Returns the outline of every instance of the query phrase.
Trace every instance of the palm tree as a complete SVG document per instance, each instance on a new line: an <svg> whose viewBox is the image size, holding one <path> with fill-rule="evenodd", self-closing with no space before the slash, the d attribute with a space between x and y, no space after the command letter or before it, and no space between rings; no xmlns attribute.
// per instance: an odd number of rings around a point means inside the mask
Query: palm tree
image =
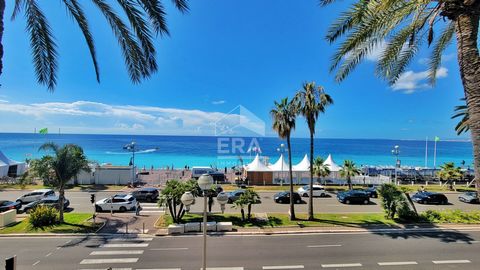
<svg viewBox="0 0 480 270"><path fill-rule="evenodd" d="M352 187L351 177L353 177L360 174L361 172L359 168L357 167L356 166L354 162L350 160L345 160L342 168L340 171L340 176L346 178L347 182L348 185L350 190L354 187Z"/></svg>
<svg viewBox="0 0 480 270"><path fill-rule="evenodd" d="M455 127L455 131L457 132L457 136L465 132L469 131L469 116L468 109L467 105L460 105L455 107L455 114L450 118L452 119L461 117L460 121L459 122ZM462 98L463 103L465 103L465 98Z"/></svg>
<svg viewBox="0 0 480 270"><path fill-rule="evenodd" d="M477 44L480 14L480 1L466 0L438 0L416 1L394 0L385 1L377 0L356 0L352 5L350 9L345 12L330 26L326 38L331 43L341 39L341 43L333 57L331 71L336 70L336 80L341 81L368 55L373 51L379 49L379 45L385 44L377 64L376 75L385 79L391 84L395 84L424 42L433 47L429 63L429 71L430 83L434 84L441 62L442 54L456 36L457 58L469 116L469 125L472 138L475 169L476 188L480 192L480 54ZM320 4L325 5L335 2L335 0L320 0Z"/></svg>
<svg viewBox="0 0 480 270"><path fill-rule="evenodd" d="M59 191L59 202L60 222L63 222L64 189L67 182L75 177L82 170L90 171L87 160L82 148L80 146L73 144L68 144L61 147L54 143L50 142L40 146L39 150L48 151L52 151L54 154L50 160L51 169L55 172L55 179L53 182L56 187Z"/></svg>
<svg viewBox="0 0 480 270"><path fill-rule="evenodd" d="M321 179L328 176L330 173L330 169L328 165L324 164L324 159L320 157L316 157L316 158L313 163L314 175Z"/></svg>
<svg viewBox="0 0 480 270"><path fill-rule="evenodd" d="M317 120L320 113L324 113L327 106L333 104L333 100L329 95L325 93L323 87L315 85L315 82L308 83L304 83L302 89L296 93L295 100L298 104L299 112L302 116L304 116L307 122L310 134L310 164L313 164L314 144L315 125ZM314 220L313 205L313 166L310 166L310 180L309 199L308 220Z"/></svg>
<svg viewBox="0 0 480 270"><path fill-rule="evenodd" d="M243 222L245 219L245 213L244 209L246 205L247 207L247 216L246 220L250 220L251 218L251 213L252 205L255 204L261 203L260 198L260 196L254 191L250 189L247 189L238 199L234 201L234 207L236 208L240 208Z"/></svg>
<svg viewBox="0 0 480 270"><path fill-rule="evenodd" d="M291 149L291 132L295 129L296 117L298 110L297 105L293 100L289 102L288 98L284 98L279 102L274 102L275 107L270 111L271 116L273 121L272 127L278 134L281 139L287 139L288 157L289 166L290 188L290 220L296 220L293 199L293 174L292 170Z"/></svg>
<svg viewBox="0 0 480 270"><path fill-rule="evenodd" d="M457 180L461 179L463 175L460 167L456 167L454 163L455 162L447 162L440 166L441 170L437 173L437 175L440 179L441 180L446 180L446 184L447 183L452 180ZM452 184L450 184L450 185L452 189Z"/></svg>
<svg viewBox="0 0 480 270"><path fill-rule="evenodd" d="M118 0L121 11L125 14L130 28L107 0L91 0L105 18L117 39L123 54L125 63L132 82L138 83L143 79L147 78L157 71L157 65L155 57L156 52L153 40L155 35L169 35L165 17L165 9L161 0ZM33 62L38 83L45 85L53 91L57 83L58 56L57 45L49 23L37 0L15 0L12 17L12 21L18 15L23 12L26 20L26 28L29 35L30 45L32 50ZM82 7L79 0L60 0L67 12L79 27L82 33L89 50L96 76L96 80L100 83L100 74L94 40L90 30L90 24ZM2 39L4 31L3 23L4 19L5 0L0 0L0 76L2 73L3 61L3 50ZM187 0L173 0L177 8L183 12L188 11Z"/></svg>

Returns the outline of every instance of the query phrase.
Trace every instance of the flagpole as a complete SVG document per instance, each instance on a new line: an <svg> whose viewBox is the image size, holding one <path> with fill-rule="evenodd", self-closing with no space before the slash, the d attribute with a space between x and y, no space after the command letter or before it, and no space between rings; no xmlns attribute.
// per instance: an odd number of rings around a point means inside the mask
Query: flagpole
<svg viewBox="0 0 480 270"><path fill-rule="evenodd" d="M436 150L437 142L437 138L435 138L434 147L434 157L433 166L435 170L436 167Z"/></svg>
<svg viewBox="0 0 480 270"><path fill-rule="evenodd" d="M425 168L429 167L428 166L428 136L426 137L425 150Z"/></svg>

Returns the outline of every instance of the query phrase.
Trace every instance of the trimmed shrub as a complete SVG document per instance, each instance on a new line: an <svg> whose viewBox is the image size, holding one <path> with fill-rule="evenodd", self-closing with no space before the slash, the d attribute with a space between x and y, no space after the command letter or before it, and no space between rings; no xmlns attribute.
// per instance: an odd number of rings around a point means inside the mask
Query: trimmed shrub
<svg viewBox="0 0 480 270"><path fill-rule="evenodd" d="M432 210L428 210L421 214L421 218L429 222L434 223L463 223L467 224L472 223L480 223L480 211L476 211L466 212L459 210L452 210L440 211Z"/></svg>
<svg viewBox="0 0 480 270"><path fill-rule="evenodd" d="M34 228L39 228L47 226L52 226L58 223L59 221L59 211L52 207L43 206L39 206L34 209L30 214L29 221L30 225Z"/></svg>

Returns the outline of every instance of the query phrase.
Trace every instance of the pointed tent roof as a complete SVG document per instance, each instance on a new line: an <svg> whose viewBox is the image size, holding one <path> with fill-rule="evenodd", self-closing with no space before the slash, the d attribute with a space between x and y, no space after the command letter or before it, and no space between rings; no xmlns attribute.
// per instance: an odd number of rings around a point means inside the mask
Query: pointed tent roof
<svg viewBox="0 0 480 270"><path fill-rule="evenodd" d="M12 160L5 156L3 152L1 150L0 152L0 166L10 165L21 164L21 162L19 162Z"/></svg>
<svg viewBox="0 0 480 270"><path fill-rule="evenodd" d="M323 164L328 166L331 172L337 172L341 170L341 167L335 163L330 153L327 158L324 162Z"/></svg>
<svg viewBox="0 0 480 270"><path fill-rule="evenodd" d="M307 154L305 154L304 158L297 164L291 167L293 171L298 171L305 172L310 170L310 164L309 159Z"/></svg>
<svg viewBox="0 0 480 270"><path fill-rule="evenodd" d="M257 154L253 161L247 165L245 167L246 171L256 171L260 172L271 171L271 169L261 162L260 159L259 155Z"/></svg>
<svg viewBox="0 0 480 270"><path fill-rule="evenodd" d="M269 165L270 170L275 171L287 171L289 170L289 166L288 165L285 161L284 155L282 153L276 163ZM283 163L283 167L282 165Z"/></svg>

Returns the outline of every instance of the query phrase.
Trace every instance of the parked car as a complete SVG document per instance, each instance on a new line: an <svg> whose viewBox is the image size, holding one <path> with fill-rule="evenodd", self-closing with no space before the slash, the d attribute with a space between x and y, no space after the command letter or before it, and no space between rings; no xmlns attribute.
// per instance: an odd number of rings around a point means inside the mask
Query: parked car
<svg viewBox="0 0 480 270"><path fill-rule="evenodd" d="M423 204L445 204L449 203L447 198L444 194L440 193L430 192L418 192L411 197L413 201Z"/></svg>
<svg viewBox="0 0 480 270"><path fill-rule="evenodd" d="M214 197L215 197L219 194L217 193L223 192L223 187L222 189L221 185L215 185L211 188L213 189L209 191L213 196ZM197 187L197 193L199 197L203 197L203 191L199 188L201 187Z"/></svg>
<svg viewBox="0 0 480 270"><path fill-rule="evenodd" d="M5 212L14 209L16 209L17 213L20 210L22 205L18 202L14 202L5 200L1 200L3 201L0 201L0 212Z"/></svg>
<svg viewBox="0 0 480 270"><path fill-rule="evenodd" d="M37 201L31 202L24 206L23 211L25 213L29 213L39 206L44 206L53 207L57 209L57 210L60 209L60 204L59 197L57 196L50 196ZM64 197L64 201L63 210L67 209L70 204L69 200L65 198Z"/></svg>
<svg viewBox="0 0 480 270"><path fill-rule="evenodd" d="M370 187L365 190L365 191L369 196L369 197L373 198L377 198L378 197L377 188L378 187L373 186L375 187Z"/></svg>
<svg viewBox="0 0 480 270"><path fill-rule="evenodd" d="M158 200L159 192L157 188L146 187L148 188L143 188L133 191L131 194L136 200L141 201L146 201L150 202Z"/></svg>
<svg viewBox="0 0 480 270"><path fill-rule="evenodd" d="M117 195L100 200L95 203L95 208L97 212L108 211L112 210L115 211L119 211L123 212L128 211L134 211L137 203L137 200L132 195L128 194L117 194Z"/></svg>
<svg viewBox="0 0 480 270"><path fill-rule="evenodd" d="M55 194L55 192L51 189L38 189L40 190L35 190L31 192L24 194L15 200L21 204L24 204L40 200L46 197L54 196Z"/></svg>
<svg viewBox="0 0 480 270"><path fill-rule="evenodd" d="M467 192L460 194L458 198L460 199L458 200L466 203L479 203L480 201L477 192Z"/></svg>
<svg viewBox="0 0 480 270"><path fill-rule="evenodd" d="M337 194L337 198L339 202L347 204L355 203L359 203L368 204L370 201L370 197L366 191L362 190L350 190L348 191L340 192Z"/></svg>
<svg viewBox="0 0 480 270"><path fill-rule="evenodd" d="M313 197L324 197L327 195L324 187L320 185L313 185ZM310 186L308 185L306 185L299 188L298 188L297 192L303 197L307 197L309 196Z"/></svg>
<svg viewBox="0 0 480 270"><path fill-rule="evenodd" d="M227 203L231 203L230 204L239 199L240 196L245 193L246 190L244 189L239 189L228 193L228 199Z"/></svg>
<svg viewBox="0 0 480 270"><path fill-rule="evenodd" d="M284 192L280 192L274 195L274 201L277 203L290 203L290 192L288 191L282 191ZM295 192L293 192L293 202L296 204L300 204L302 201L302 199L299 193Z"/></svg>

